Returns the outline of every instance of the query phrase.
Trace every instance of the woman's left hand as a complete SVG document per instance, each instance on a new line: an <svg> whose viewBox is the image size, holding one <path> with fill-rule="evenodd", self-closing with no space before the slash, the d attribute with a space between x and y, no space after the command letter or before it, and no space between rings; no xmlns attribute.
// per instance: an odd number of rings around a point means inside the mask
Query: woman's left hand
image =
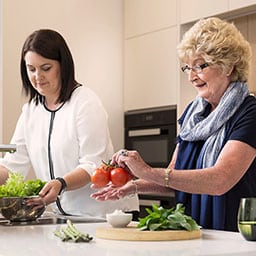
<svg viewBox="0 0 256 256"><path fill-rule="evenodd" d="M46 206L46 204L42 197L38 197L34 198L28 199L26 201L26 205L31 206L33 206L33 209L36 210L42 208Z"/></svg>

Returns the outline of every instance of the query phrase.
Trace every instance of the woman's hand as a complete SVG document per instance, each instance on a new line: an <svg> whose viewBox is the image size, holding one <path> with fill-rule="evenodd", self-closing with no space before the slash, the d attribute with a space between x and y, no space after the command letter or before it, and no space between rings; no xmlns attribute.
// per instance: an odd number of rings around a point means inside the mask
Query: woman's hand
<svg viewBox="0 0 256 256"><path fill-rule="evenodd" d="M46 206L46 204L42 198L40 197L38 197L36 198L27 199L26 201L26 205L31 206L33 206L33 209L36 210L42 208Z"/></svg>
<svg viewBox="0 0 256 256"><path fill-rule="evenodd" d="M43 188L39 193L39 195L45 203L47 205L56 201L59 194L61 188L61 184L60 181L53 179L55 180L51 180L48 182L46 184Z"/></svg>
<svg viewBox="0 0 256 256"><path fill-rule="evenodd" d="M46 206L47 205L56 201L61 188L61 183L57 180L52 180L48 182L47 182L40 192L39 193L40 198L36 198L30 199L26 201L27 205L33 205L35 210L36 209L41 208Z"/></svg>
<svg viewBox="0 0 256 256"><path fill-rule="evenodd" d="M111 185L109 185L103 189L99 191L92 194L91 197L99 201L113 200L117 200L126 196L131 196L137 193L137 186L135 182L134 180L130 181L123 186L122 187L118 187ZM92 188L94 188L93 185Z"/></svg>
<svg viewBox="0 0 256 256"><path fill-rule="evenodd" d="M148 180L147 179L147 175L151 169L151 167L144 162L140 155L137 151L129 151L122 149L124 150L120 150L113 155L112 160L112 164L116 164L121 167L127 170L133 174L134 176L140 178Z"/></svg>
<svg viewBox="0 0 256 256"><path fill-rule="evenodd" d="M111 161L111 164L117 165L123 168L129 172L136 177L141 178L147 180L149 172L152 168L145 163L137 151L120 150L114 154ZM92 194L91 197L99 201L113 200L117 200L126 196L132 196L138 192L138 185L135 180L132 180L120 187L114 186L111 184L100 190ZM99 189L95 185L91 185L91 189Z"/></svg>

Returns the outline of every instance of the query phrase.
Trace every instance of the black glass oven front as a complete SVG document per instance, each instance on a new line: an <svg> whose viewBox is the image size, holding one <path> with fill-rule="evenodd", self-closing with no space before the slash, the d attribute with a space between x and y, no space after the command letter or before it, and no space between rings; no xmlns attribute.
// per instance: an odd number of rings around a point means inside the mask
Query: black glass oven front
<svg viewBox="0 0 256 256"><path fill-rule="evenodd" d="M176 115L176 106L174 105L161 107L129 111L125 112L125 148L129 150L137 150L140 154L144 160L146 162L153 167L167 167L170 160L175 147L176 133Z"/></svg>

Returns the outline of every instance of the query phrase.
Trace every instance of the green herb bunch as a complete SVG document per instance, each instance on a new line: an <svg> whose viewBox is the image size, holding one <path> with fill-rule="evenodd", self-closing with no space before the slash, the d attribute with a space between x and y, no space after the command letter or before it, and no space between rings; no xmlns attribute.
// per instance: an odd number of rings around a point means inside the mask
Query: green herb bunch
<svg viewBox="0 0 256 256"><path fill-rule="evenodd" d="M5 197L18 197L31 196L38 195L40 191L46 183L46 182L41 181L40 179L24 181L24 177L21 174L12 172L14 173L10 173L8 179L7 179L5 184L0 186L0 198Z"/></svg>
<svg viewBox="0 0 256 256"><path fill-rule="evenodd" d="M200 226L189 216L184 214L185 210L185 208L182 204L178 203L175 207L168 209L164 209L163 207L155 205L154 203L152 206L152 210L148 208L146 208L146 210L148 214L147 216L143 218L139 218L139 222L137 226L140 230L160 231L163 230L184 230L184 229L189 231L196 230L200 229Z"/></svg>

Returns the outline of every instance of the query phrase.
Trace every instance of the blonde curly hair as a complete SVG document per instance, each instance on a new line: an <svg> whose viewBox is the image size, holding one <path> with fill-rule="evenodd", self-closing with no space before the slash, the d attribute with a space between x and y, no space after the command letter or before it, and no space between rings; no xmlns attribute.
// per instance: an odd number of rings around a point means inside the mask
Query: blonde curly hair
<svg viewBox="0 0 256 256"><path fill-rule="evenodd" d="M181 61L186 62L194 56L201 56L210 65L219 66L226 74L233 68L231 75L231 81L239 81L246 82L248 79L251 55L251 46L235 26L234 24L228 22L215 17L205 19L201 19L196 23L186 32L177 48L178 54Z"/></svg>

